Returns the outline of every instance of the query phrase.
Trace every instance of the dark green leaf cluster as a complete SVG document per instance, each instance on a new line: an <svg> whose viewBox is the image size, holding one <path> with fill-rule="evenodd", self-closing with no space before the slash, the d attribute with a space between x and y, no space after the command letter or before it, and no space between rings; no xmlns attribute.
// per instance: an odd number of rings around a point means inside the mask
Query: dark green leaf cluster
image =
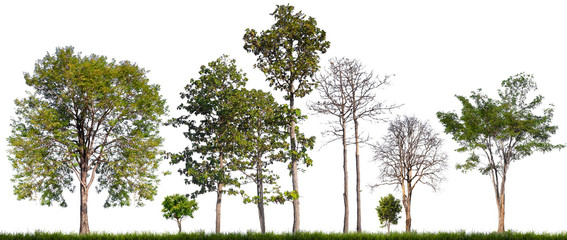
<svg viewBox="0 0 567 240"><path fill-rule="evenodd" d="M147 71L128 61L118 63L114 60L109 61L106 57L97 55L83 56L74 53L73 47L57 48L54 55L48 54L37 62L33 74L25 73L26 83L35 90L26 98L16 100L16 118L12 120L12 134L8 139L10 147L9 158L16 173L12 179L15 183L14 190L19 199L35 199L37 193L41 193L41 203L47 205L58 202L63 206L67 206L62 195L63 189L75 190L72 181L74 175L78 178L81 186L87 189L91 186L95 174L99 176L99 192L106 188L110 194L104 206L117 205L129 205L132 198L140 205L142 199L152 199L156 193L157 177L154 173L160 160L158 156L162 138L158 136L158 128L161 122L160 117L166 113L165 101L159 94L159 86L148 84Z"/></svg>
<svg viewBox="0 0 567 240"><path fill-rule="evenodd" d="M267 79L274 88L286 92L286 99L294 98L292 96L302 97L309 93L316 87L317 83L311 79L312 77L319 68L318 64L320 58L318 53L325 53L330 46L330 42L326 40L326 35L325 31L318 28L316 20L312 17L307 17L302 12L294 13L294 7L289 5L278 5L276 9L271 15L275 18L276 22L271 28L258 34L254 29L247 29L243 38L245 42L244 49L255 54L258 58L255 67L259 68L266 75ZM294 87L294 81L298 81L298 85Z"/></svg>
<svg viewBox="0 0 567 240"><path fill-rule="evenodd" d="M379 202L379 206L375 207L381 224L383 224L382 227L385 227L389 224L398 224L398 220L401 216L398 216L402 209L402 206L399 199L396 199L391 193L386 196L381 198Z"/></svg>

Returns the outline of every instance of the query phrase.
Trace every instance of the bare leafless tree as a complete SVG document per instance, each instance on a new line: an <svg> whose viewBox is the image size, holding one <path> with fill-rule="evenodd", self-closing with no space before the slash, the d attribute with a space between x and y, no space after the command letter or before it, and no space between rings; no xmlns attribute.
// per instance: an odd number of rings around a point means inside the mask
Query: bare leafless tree
<svg viewBox="0 0 567 240"><path fill-rule="evenodd" d="M310 103L308 108L321 114L336 116L335 120L330 121L331 129L326 131L326 135L334 136L328 143L342 138L343 153L344 187L344 204L345 208L344 219L343 232L347 234L349 227L349 209L348 186L347 153L347 122L351 121L352 108L350 104L349 93L349 86L345 77L345 64L341 64L343 59L334 58L329 61L330 66L323 71L325 72L316 76L316 79L319 83L318 90L321 100L315 103Z"/></svg>
<svg viewBox="0 0 567 240"><path fill-rule="evenodd" d="M359 147L360 143L359 124L359 120L383 120L383 114L389 112L393 109L401 105L389 105L377 100L375 91L390 84L388 75L382 78L375 76L372 71L366 72L365 67L357 60L351 60L343 57L337 64L343 65L343 73L346 80L349 91L348 95L352 112L351 117L354 123L356 155L356 182L357 204L357 232L362 232L361 223L360 172L360 160Z"/></svg>
<svg viewBox="0 0 567 240"><path fill-rule="evenodd" d="M374 160L380 163L380 173L379 177L380 183L372 186L373 188L382 185L396 185L396 188L401 188L402 194L402 200L406 216L406 232L411 231L411 202L413 190L418 183L421 183L431 187L436 192L439 185L444 179L442 174L447 166L447 157L446 153L442 151L442 140L437 133L434 132L428 122L423 122L414 117L402 116L404 117L398 117L390 123L388 132L378 144L374 146L375 155Z"/></svg>

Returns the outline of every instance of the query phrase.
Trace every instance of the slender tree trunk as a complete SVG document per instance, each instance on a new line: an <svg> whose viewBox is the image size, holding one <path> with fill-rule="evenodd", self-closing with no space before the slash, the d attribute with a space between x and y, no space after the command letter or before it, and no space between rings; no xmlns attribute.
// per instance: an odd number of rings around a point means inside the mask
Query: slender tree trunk
<svg viewBox="0 0 567 240"><path fill-rule="evenodd" d="M216 233L220 233L221 225L221 212L222 194L222 190L224 186L224 184L220 182L218 184L217 192L216 211L216 216L215 229ZM223 154L221 153L219 157L220 163L220 168L222 169L224 166Z"/></svg>
<svg viewBox="0 0 567 240"><path fill-rule="evenodd" d="M177 232L180 233L182 232L181 219L176 219L179 231Z"/></svg>
<svg viewBox="0 0 567 240"><path fill-rule="evenodd" d="M258 203L257 203L261 232L265 234L265 216L264 212L263 185L263 180L261 176L262 162L259 158L257 164L257 177L256 175L257 181L256 179L257 189Z"/></svg>
<svg viewBox="0 0 567 240"><path fill-rule="evenodd" d="M505 190L506 176L506 172L503 173L499 197L497 198L498 218L498 232L501 233L505 232Z"/></svg>
<svg viewBox="0 0 567 240"><path fill-rule="evenodd" d="M296 155L292 154L291 159L291 164L292 170L291 168L292 186L293 190L299 195L298 184L298 160ZM300 227L300 206L299 197L293 200L293 208L294 218L292 232L297 233ZM296 142L296 138L295 127L296 123L294 118L290 124L290 145L292 153L297 151ZM289 92L291 97L289 98L290 104L290 108L293 112L294 108L294 87L291 83Z"/></svg>
<svg viewBox="0 0 567 240"><path fill-rule="evenodd" d="M387 221L387 235L390 235L390 223L391 222Z"/></svg>
<svg viewBox="0 0 567 240"><path fill-rule="evenodd" d="M85 186L81 185L80 188L80 228L79 233L82 234L87 234L91 231L89 230L88 213L88 190ZM85 172L81 174L82 182L86 183L86 177L87 179L86 170Z"/></svg>
<svg viewBox="0 0 567 240"><path fill-rule="evenodd" d="M344 218L343 233L348 233L349 227L349 208L348 187L348 180L347 159L347 152L346 131L346 126L345 119L342 119L342 132L343 154L343 159L344 181L344 197L345 213Z"/></svg>
<svg viewBox="0 0 567 240"><path fill-rule="evenodd" d="M353 117L355 130L355 134L356 156L356 182L357 204L357 232L362 232L361 223L361 204L360 191L361 193L360 186L360 166L359 145L359 139L358 126L358 122L356 116L356 115L353 111Z"/></svg>

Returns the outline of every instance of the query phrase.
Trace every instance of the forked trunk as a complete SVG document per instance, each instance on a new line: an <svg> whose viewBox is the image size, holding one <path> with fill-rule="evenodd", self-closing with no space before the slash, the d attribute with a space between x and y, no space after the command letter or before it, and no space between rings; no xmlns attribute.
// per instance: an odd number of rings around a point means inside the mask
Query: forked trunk
<svg viewBox="0 0 567 240"><path fill-rule="evenodd" d="M180 233L182 232L181 219L176 219L179 231L177 232Z"/></svg>
<svg viewBox="0 0 567 240"><path fill-rule="evenodd" d="M505 206L503 201L502 203L498 209L498 232L501 233L505 232L505 224L504 226L505 220ZM504 197L503 195L502 197Z"/></svg>
<svg viewBox="0 0 567 240"><path fill-rule="evenodd" d="M505 232L505 193L506 175L508 167L506 164L505 164L501 180L500 187L499 189L497 178L493 177L493 185L496 197L496 201L498 212L498 232L501 233Z"/></svg>
<svg viewBox="0 0 567 240"><path fill-rule="evenodd" d="M345 213L344 218L343 233L348 233L349 227L349 208L348 187L348 180L347 159L347 151L346 132L346 128L344 118L343 120L342 126L342 130L343 136L342 134L343 152L343 159L344 181L344 199Z"/></svg>
<svg viewBox="0 0 567 240"><path fill-rule="evenodd" d="M362 232L361 223L361 204L360 191L361 193L360 186L360 166L359 145L358 124L358 122L355 114L353 114L355 130L355 134L356 156L356 182L357 204L357 232Z"/></svg>
<svg viewBox="0 0 567 240"><path fill-rule="evenodd" d="M501 233L505 232L505 191L506 175L504 174L502 178L501 189L500 187L499 197L497 197L498 217L498 232Z"/></svg>
<svg viewBox="0 0 567 240"><path fill-rule="evenodd" d="M292 188L299 196L298 183L298 160L296 156L292 154L291 159L291 166ZM300 205L299 198L293 199L293 208L294 218L292 230L293 233L298 233L300 226ZM290 145L292 152L297 152L296 142L296 138L295 127L296 123L294 118L290 124ZM289 97L290 104L290 108L293 112L294 108L294 96L293 94L294 90L293 83L290 87L290 99Z"/></svg>

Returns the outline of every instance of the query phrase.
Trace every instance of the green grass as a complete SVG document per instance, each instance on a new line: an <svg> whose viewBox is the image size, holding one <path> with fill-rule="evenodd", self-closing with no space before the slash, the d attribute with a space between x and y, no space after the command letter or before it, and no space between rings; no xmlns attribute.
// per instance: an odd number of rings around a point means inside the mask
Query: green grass
<svg viewBox="0 0 567 240"><path fill-rule="evenodd" d="M522 233L508 232L502 234L494 233L468 233L462 232L446 233L442 232L438 233L392 233L391 235L371 233L351 233L347 234L337 233L307 232L303 232L295 235L290 233L278 234L272 233L262 234L253 232L241 233L212 234L203 232L174 234L146 233L111 234L107 233L94 233L87 235L56 233L34 232L36 233L0 233L0 239L61 239L65 240L72 239L114 239L119 240L142 239L163 239L167 240L180 239L198 240L219 239L233 240L246 239L258 240L262 239L273 240L309 240L322 239L326 240L337 239L357 239L362 240L369 239L378 240L383 239L402 240L411 240L415 239L420 240L471 239L484 239L497 240L502 239L521 240L536 239L534 240L547 239L567 239L567 233L555 234Z"/></svg>

